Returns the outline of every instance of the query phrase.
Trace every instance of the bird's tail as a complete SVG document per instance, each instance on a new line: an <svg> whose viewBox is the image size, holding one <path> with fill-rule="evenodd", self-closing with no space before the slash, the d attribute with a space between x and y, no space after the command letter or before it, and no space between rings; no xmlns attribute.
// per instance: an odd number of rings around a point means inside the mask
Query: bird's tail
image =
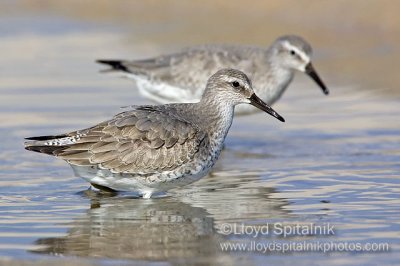
<svg viewBox="0 0 400 266"><path fill-rule="evenodd" d="M46 154L55 156L69 147L70 144L73 144L74 139L75 138L67 135L52 135L48 136L44 136L30 137L24 139L29 140L24 143L26 150L33 151Z"/></svg>
<svg viewBox="0 0 400 266"><path fill-rule="evenodd" d="M121 60L96 60L97 63L103 64L107 65L111 67L111 69L107 69L102 71L102 72L119 71L130 73L133 73L123 64L125 63Z"/></svg>
<svg viewBox="0 0 400 266"><path fill-rule="evenodd" d="M140 78L138 77L147 79L149 76L149 70L150 70L164 66L157 61L153 59L148 59L144 60L131 61L123 60L96 60L97 63L108 65L111 68L100 71L106 73L117 73L121 74L126 77L133 79Z"/></svg>

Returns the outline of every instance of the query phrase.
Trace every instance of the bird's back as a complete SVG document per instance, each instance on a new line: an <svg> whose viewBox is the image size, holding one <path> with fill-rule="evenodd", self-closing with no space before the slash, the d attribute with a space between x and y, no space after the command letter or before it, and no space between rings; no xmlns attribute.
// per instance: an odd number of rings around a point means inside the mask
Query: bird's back
<svg viewBox="0 0 400 266"><path fill-rule="evenodd" d="M101 63L109 64L116 71L124 73L129 77L136 79L141 90L142 94L158 102L164 103L175 102L196 102L201 98L208 78L217 71L224 68L234 68L243 71L252 79L262 63L265 55L265 49L248 46L210 45L189 48L181 52L143 60L125 61L112 61L100 60Z"/></svg>

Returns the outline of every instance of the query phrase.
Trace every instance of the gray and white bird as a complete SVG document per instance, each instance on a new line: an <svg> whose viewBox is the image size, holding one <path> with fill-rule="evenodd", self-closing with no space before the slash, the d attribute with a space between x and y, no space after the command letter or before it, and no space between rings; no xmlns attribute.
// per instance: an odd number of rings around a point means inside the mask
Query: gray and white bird
<svg viewBox="0 0 400 266"><path fill-rule="evenodd" d="M103 72L117 72L122 75L135 80L141 95L158 103L185 102L197 102L201 97L204 90L204 85L209 77L219 69L226 68L234 68L242 71L247 74L253 83L255 92L262 100L271 105L279 99L292 80L296 71L304 72L310 76L321 88L325 94L330 93L311 64L312 49L309 43L299 36L289 35L276 39L269 48L239 46L217 45L202 46L189 48L181 52L143 60L97 60L97 62L111 66L111 68ZM241 115L255 113L257 109L248 105L241 105L236 108L236 114Z"/></svg>
<svg viewBox="0 0 400 266"><path fill-rule="evenodd" d="M223 69L211 76L208 81L203 95L200 101L196 103L179 103L175 104L132 106L132 109L118 114L111 119L89 128L55 136L29 137L25 143L25 149L55 156L68 162L74 170L75 174L89 182L96 188L135 192L149 199L153 194L167 191L172 188L189 184L199 179L208 173L216 161L221 151L224 141L232 122L235 106L242 103L250 104L258 108L284 122L283 118L264 102L254 93L249 78L241 71L230 69Z"/></svg>

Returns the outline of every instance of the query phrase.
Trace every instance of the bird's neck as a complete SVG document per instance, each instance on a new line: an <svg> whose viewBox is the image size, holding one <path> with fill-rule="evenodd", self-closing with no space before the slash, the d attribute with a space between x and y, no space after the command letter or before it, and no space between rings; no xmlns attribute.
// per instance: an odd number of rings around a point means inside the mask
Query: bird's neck
<svg viewBox="0 0 400 266"><path fill-rule="evenodd" d="M293 80L294 75L294 71L292 70L287 69L279 67L272 69L272 74L273 76L272 83L274 87L269 88L270 99L269 102L271 105L279 99L287 88L292 80Z"/></svg>
<svg viewBox="0 0 400 266"><path fill-rule="evenodd" d="M217 95L211 97L204 97L198 104L197 112L203 117L202 122L203 120L202 126L208 131L209 135L218 138L225 138L227 134L232 123L234 111L234 106L231 104L226 102L226 99L223 99Z"/></svg>
<svg viewBox="0 0 400 266"><path fill-rule="evenodd" d="M268 57L267 61L268 67L268 73L262 73L258 80L254 82L256 93L261 98L266 101L267 104L271 105L277 101L282 95L294 77L295 71L286 67L282 66L278 60L277 56L272 54Z"/></svg>

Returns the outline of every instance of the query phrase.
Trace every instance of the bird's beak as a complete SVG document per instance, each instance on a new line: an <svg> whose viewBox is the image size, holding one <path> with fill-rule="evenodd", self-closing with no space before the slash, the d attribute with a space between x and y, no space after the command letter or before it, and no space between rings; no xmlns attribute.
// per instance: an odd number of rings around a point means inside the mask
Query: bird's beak
<svg viewBox="0 0 400 266"><path fill-rule="evenodd" d="M281 116L274 110L263 101L262 101L254 92L250 98L249 97L250 103L250 104L254 106L267 113L276 118L282 122L285 122L284 118Z"/></svg>
<svg viewBox="0 0 400 266"><path fill-rule="evenodd" d="M329 90L328 89L320 78L316 71L315 70L313 66L310 61L305 68L305 73L311 77L320 87L325 95L327 95L329 94Z"/></svg>

